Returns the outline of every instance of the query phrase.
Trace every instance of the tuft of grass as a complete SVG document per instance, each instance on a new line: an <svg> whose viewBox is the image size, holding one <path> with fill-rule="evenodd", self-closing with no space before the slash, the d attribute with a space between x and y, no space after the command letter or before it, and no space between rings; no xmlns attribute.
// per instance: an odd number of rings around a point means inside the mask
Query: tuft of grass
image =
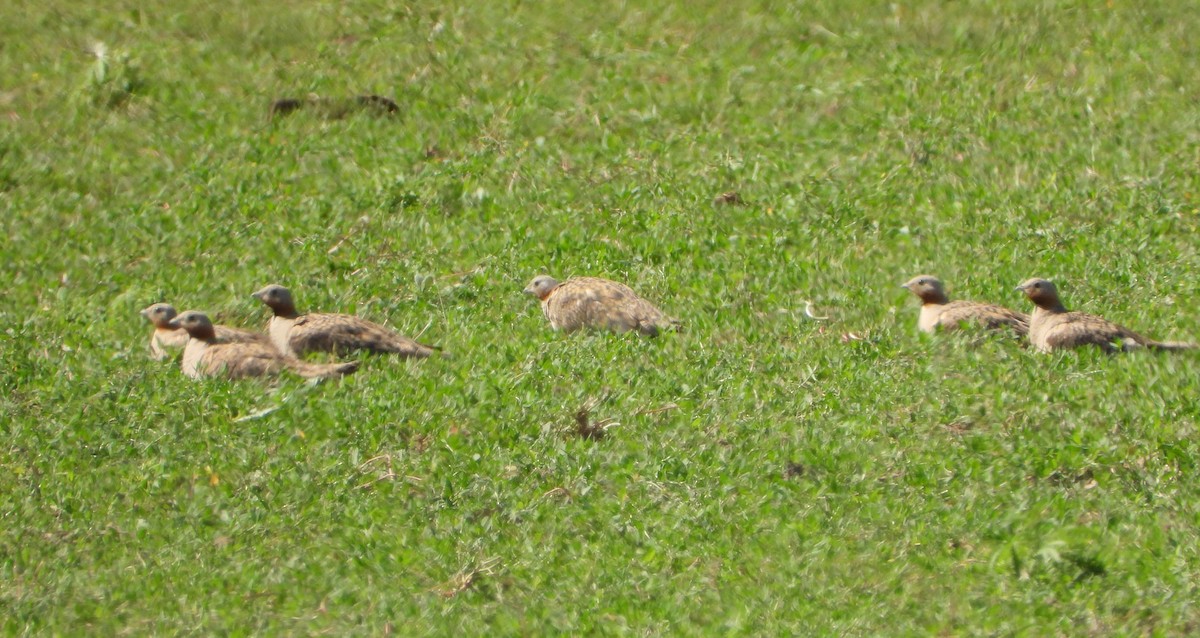
<svg viewBox="0 0 1200 638"><path fill-rule="evenodd" d="M89 52L95 59L89 70L80 92L85 102L92 105L110 109L124 106L139 92L144 89L144 83L138 63L127 50L110 51L106 43L97 41L91 45Z"/></svg>
<svg viewBox="0 0 1200 638"><path fill-rule="evenodd" d="M572 435L589 440L601 440L606 437L609 429L618 425L613 419L592 419L592 411L602 402L595 399L590 399L574 413L574 427L569 431Z"/></svg>

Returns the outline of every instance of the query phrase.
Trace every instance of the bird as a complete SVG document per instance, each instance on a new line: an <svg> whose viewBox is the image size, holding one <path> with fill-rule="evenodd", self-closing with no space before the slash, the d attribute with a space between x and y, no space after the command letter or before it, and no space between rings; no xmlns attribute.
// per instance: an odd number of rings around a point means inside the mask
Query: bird
<svg viewBox="0 0 1200 638"><path fill-rule="evenodd" d="M544 314L554 329L569 333L584 328L619 332L636 331L647 336L656 336L663 330L679 330L682 324L679 320L670 317L622 283L595 277L577 277L561 282L548 275L541 275L534 278L523 292L539 299Z"/></svg>
<svg viewBox="0 0 1200 638"><path fill-rule="evenodd" d="M1180 342L1161 342L1146 338L1129 329L1096 315L1075 311L1068 311L1060 300L1056 287L1051 281L1041 278L1030 278L1016 287L1036 305L1030 324L1029 337L1033 346L1040 351L1048 352L1094 345L1110 353L1146 348L1169 351L1197 349L1197 344Z"/></svg>
<svg viewBox="0 0 1200 638"><path fill-rule="evenodd" d="M938 329L947 330L955 330L964 324L972 324L979 325L991 330L1010 330L1019 335L1027 335L1029 327L1029 316L1001 306L973 301L950 301L940 280L932 275L918 275L901 285L923 301L918 320L918 329L927 333L935 333Z"/></svg>
<svg viewBox="0 0 1200 638"><path fill-rule="evenodd" d="M140 314L154 326L150 339L151 358L161 361L169 356L168 349L183 349L188 341L188 333L183 328L171 328L168 323L179 314L175 307L166 303L155 303L141 310ZM269 338L266 334L222 325L215 325L215 336L218 343L225 343L255 341L270 343Z"/></svg>
<svg viewBox="0 0 1200 638"><path fill-rule="evenodd" d="M285 370L289 370L305 378L327 378L341 376L355 372L359 366L359 362L321 364L305 362L283 354L271 344L261 341L251 341L222 343L218 341L215 328L205 313L193 310L183 312L170 321L169 326L187 331L189 338L182 357L181 368L185 375L194 379L219 376L231 379L276 375Z"/></svg>
<svg viewBox="0 0 1200 638"><path fill-rule="evenodd" d="M298 314L290 291L283 286L271 284L253 293L253 296L272 309L273 315L269 322L267 331L276 347L286 355L300 357L309 352L332 352L341 356L356 351L393 354L406 358L427 358L441 349L436 346L423 344L397 333L389 328L352 315L329 313Z"/></svg>

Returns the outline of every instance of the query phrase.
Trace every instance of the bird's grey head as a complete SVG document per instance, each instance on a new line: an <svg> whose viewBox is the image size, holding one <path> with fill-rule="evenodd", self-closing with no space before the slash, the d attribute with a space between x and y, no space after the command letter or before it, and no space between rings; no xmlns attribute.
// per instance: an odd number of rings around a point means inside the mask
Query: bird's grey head
<svg viewBox="0 0 1200 638"><path fill-rule="evenodd" d="M169 322L178 315L177 311L172 305L164 303L155 303L141 310L139 313L157 327L168 327Z"/></svg>
<svg viewBox="0 0 1200 638"><path fill-rule="evenodd" d="M552 277L547 275L541 275L534 278L524 290L523 292L543 300L559 285L558 281Z"/></svg>
<svg viewBox="0 0 1200 638"><path fill-rule="evenodd" d="M1059 300L1056 287L1051 281L1043 278L1030 278L1018 285L1016 289L1024 293L1031 301L1040 306L1053 306L1059 304Z"/></svg>
<svg viewBox="0 0 1200 638"><path fill-rule="evenodd" d="M919 275L902 284L902 287L907 289L926 303L946 303L948 299L942 283L938 278L931 275Z"/></svg>
<svg viewBox="0 0 1200 638"><path fill-rule="evenodd" d="M169 322L169 326L173 328L181 328L187 331L192 337L203 337L212 335L214 332L213 324L207 315L200 311L190 310L181 313Z"/></svg>
<svg viewBox="0 0 1200 638"><path fill-rule="evenodd" d="M294 303L290 291L286 288L277 284L270 284L251 294L266 305L277 311L284 310L294 310Z"/></svg>

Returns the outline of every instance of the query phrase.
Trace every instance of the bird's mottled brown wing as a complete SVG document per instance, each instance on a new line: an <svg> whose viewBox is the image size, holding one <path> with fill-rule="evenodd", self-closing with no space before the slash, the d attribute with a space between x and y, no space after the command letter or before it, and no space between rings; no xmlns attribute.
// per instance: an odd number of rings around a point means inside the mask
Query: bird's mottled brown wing
<svg viewBox="0 0 1200 638"><path fill-rule="evenodd" d="M270 342L255 341L208 345L201 361L201 376L223 376L233 379L276 375L286 369L307 378L319 378L340 376L352 373L358 369L358 362L320 364L306 362L280 354Z"/></svg>
<svg viewBox="0 0 1200 638"><path fill-rule="evenodd" d="M215 328L216 343L260 342L270 345L270 339L267 334L248 330L221 325L217 325Z"/></svg>
<svg viewBox="0 0 1200 638"><path fill-rule="evenodd" d="M638 296L633 290L623 284L605 279L584 277L568 280L556 288L543 303L543 311L554 328L569 332L584 328L624 331L635 330L648 335L656 335L660 330L672 327L677 323L668 317L652 304Z"/></svg>
<svg viewBox="0 0 1200 638"><path fill-rule="evenodd" d="M330 352L342 355L361 350L378 353L388 353L413 358L429 357L437 348L422 344L401 335L388 328L352 315L325 313L315 313L302 316L296 320L289 334L289 345L298 356L311 351Z"/></svg>
<svg viewBox="0 0 1200 638"><path fill-rule="evenodd" d="M944 327L955 327L963 323L977 324L993 330L1010 329L1021 335L1027 334L1029 327L1029 316L1001 306L990 304L968 301L953 301L945 304L939 318L939 324Z"/></svg>
<svg viewBox="0 0 1200 638"><path fill-rule="evenodd" d="M1041 338L1047 348L1053 350L1075 348L1091 345L1098 346L1109 352L1119 349L1133 349L1147 345L1147 340L1131 330L1098 316L1080 312L1070 312L1049 316L1041 330Z"/></svg>
<svg viewBox="0 0 1200 638"><path fill-rule="evenodd" d="M251 342L218 343L207 346L200 363L200 371L203 376L224 376L231 379L275 375L287 367L285 358L269 343Z"/></svg>

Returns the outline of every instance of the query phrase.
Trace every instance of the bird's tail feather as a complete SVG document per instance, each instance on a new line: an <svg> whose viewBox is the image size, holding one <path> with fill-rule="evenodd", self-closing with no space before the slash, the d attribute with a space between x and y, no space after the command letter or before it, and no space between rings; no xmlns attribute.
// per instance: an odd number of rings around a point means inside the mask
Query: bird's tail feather
<svg viewBox="0 0 1200 638"><path fill-rule="evenodd" d="M1153 349L1164 351L1182 351L1200 349L1200 344L1188 342L1174 341L1167 341L1163 342L1155 342L1147 345Z"/></svg>
<svg viewBox="0 0 1200 638"><path fill-rule="evenodd" d="M290 363L289 367L299 375L308 378L327 378L347 375L353 373L359 368L360 362L356 361L341 363L319 364L306 362L297 360Z"/></svg>

